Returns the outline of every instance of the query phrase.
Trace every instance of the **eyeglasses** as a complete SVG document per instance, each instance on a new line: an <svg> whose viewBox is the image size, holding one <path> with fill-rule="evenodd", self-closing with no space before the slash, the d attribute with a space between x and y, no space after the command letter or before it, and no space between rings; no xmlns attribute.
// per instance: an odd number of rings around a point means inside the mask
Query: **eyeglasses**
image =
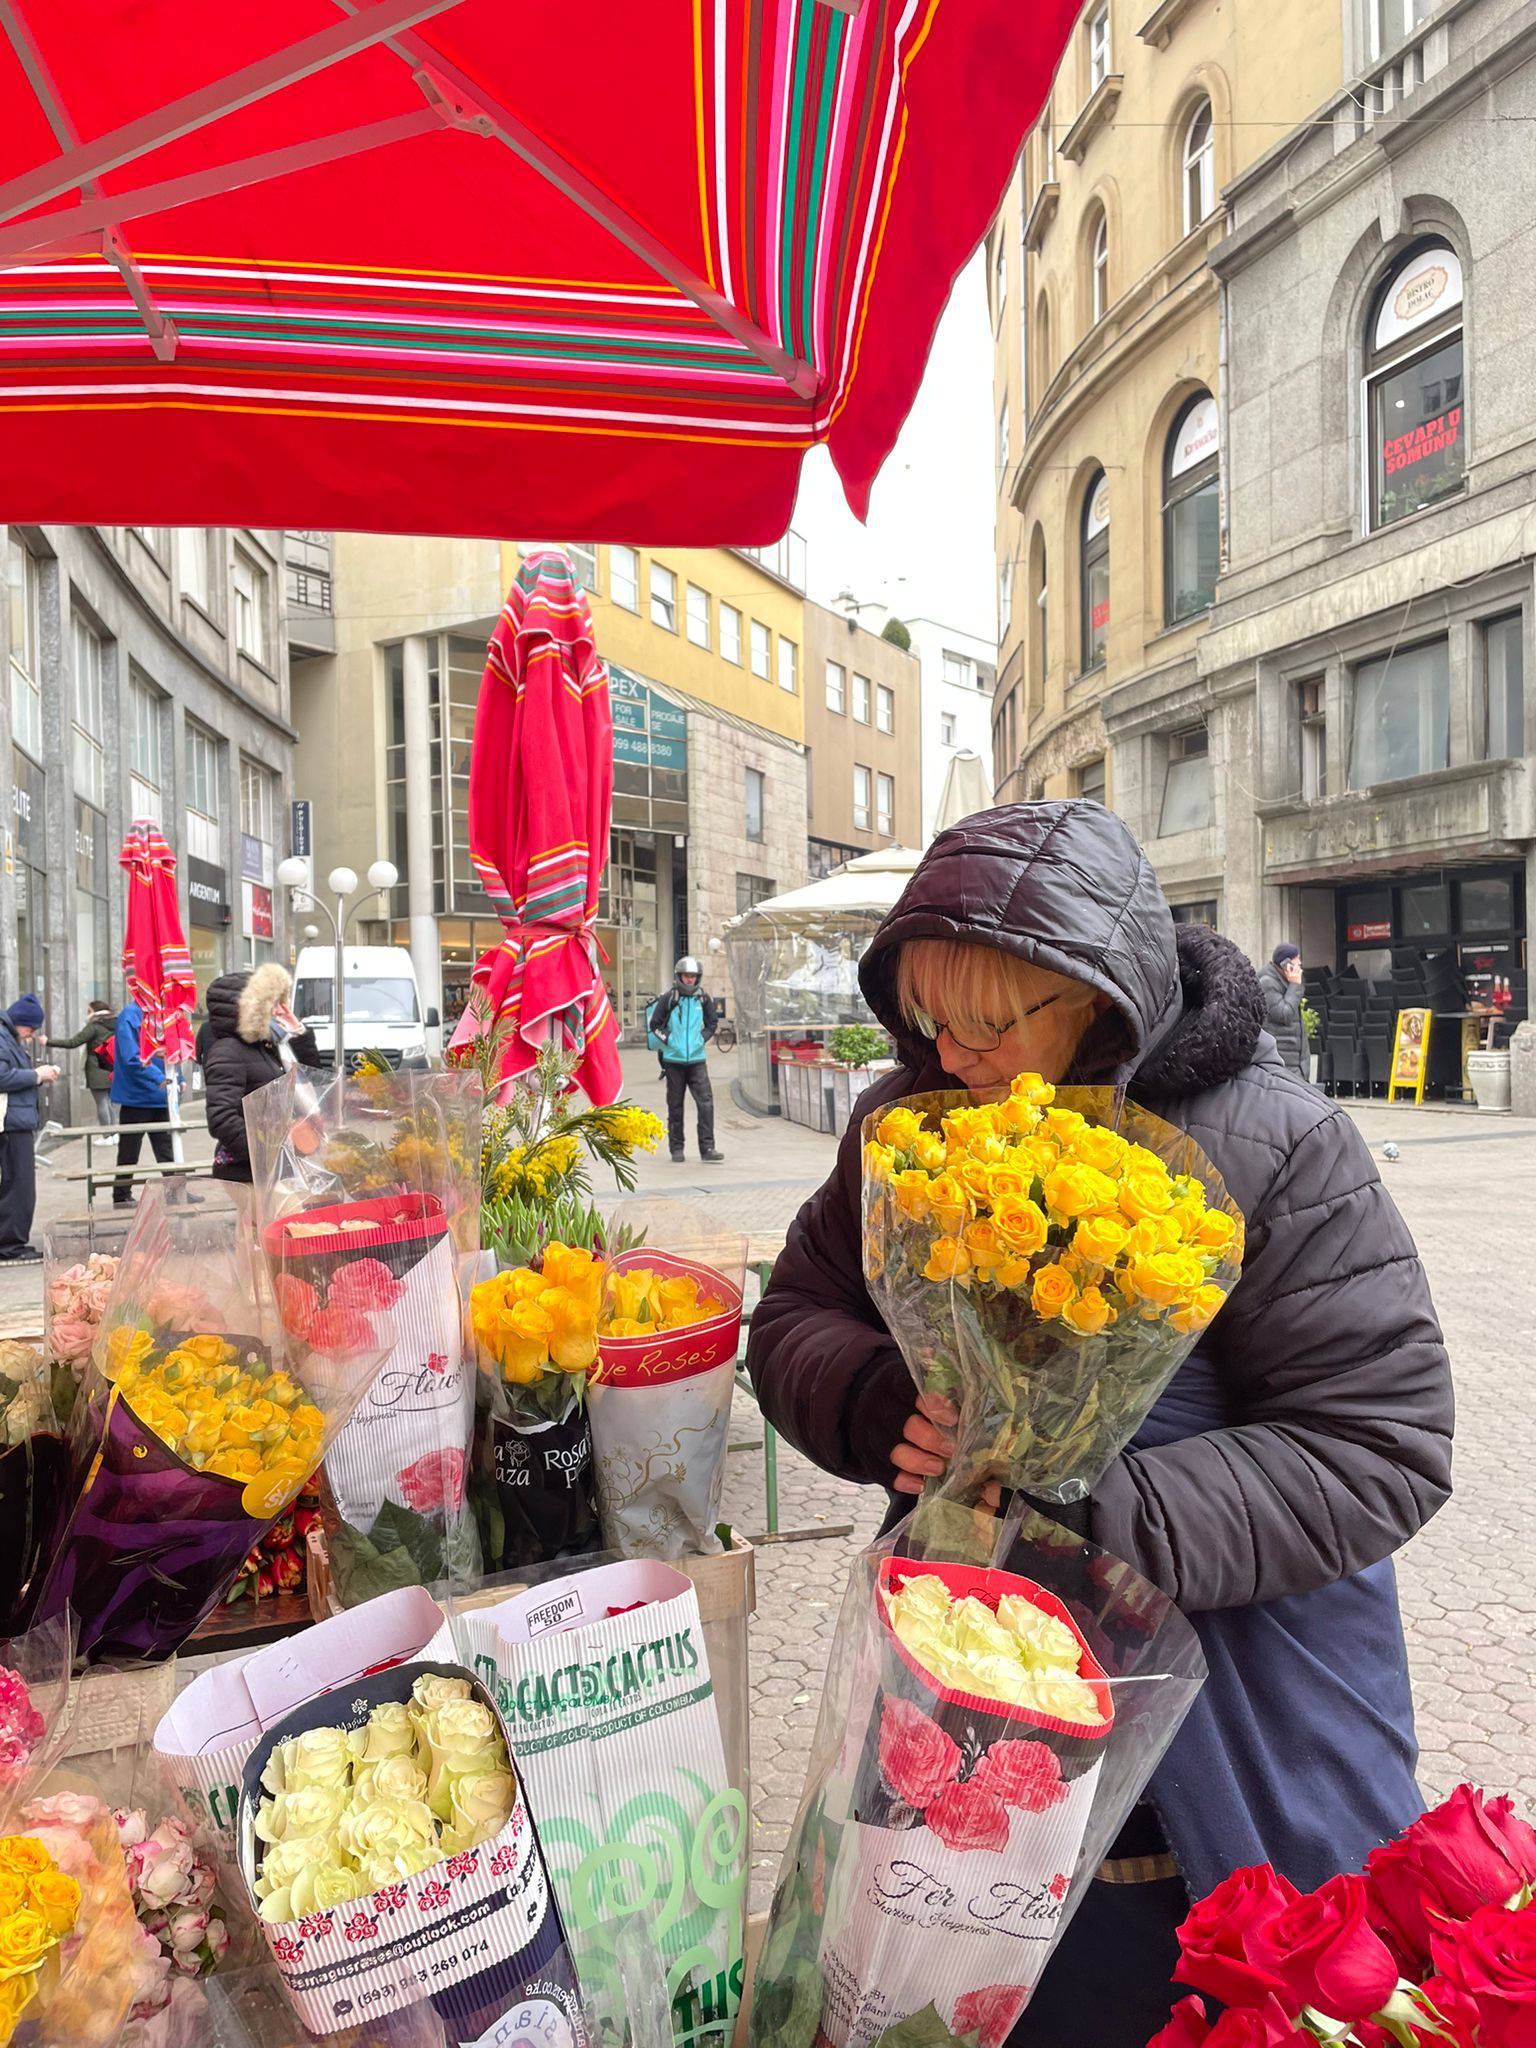
<svg viewBox="0 0 1536 2048"><path fill-rule="evenodd" d="M978 1044L958 1035L953 1027L941 1024L918 1005L909 1006L909 1015L914 1028L925 1038L936 1043L941 1033L947 1033L953 1043L961 1049L977 1054L996 1052L1013 1026L1062 1000L1062 992L1058 992L1021 1012L1019 1017L1001 1025L988 1027L991 1033L986 1043Z"/></svg>

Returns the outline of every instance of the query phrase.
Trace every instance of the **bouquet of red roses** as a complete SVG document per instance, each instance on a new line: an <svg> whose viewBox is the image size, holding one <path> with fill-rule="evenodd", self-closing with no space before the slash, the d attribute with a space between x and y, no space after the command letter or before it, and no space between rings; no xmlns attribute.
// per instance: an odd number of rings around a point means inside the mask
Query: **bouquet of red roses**
<svg viewBox="0 0 1536 2048"><path fill-rule="evenodd" d="M1192 1910L1179 1932L1182 1959L1175 1977L1226 2007L1213 2023L1200 1998L1185 1998L1148 2048L1298 2048L1321 2041L1343 2048L1390 2048L1390 2044L1441 2044L1441 2048L1529 2048L1536 2040L1536 1831L1516 1815L1509 1797L1491 1799L1463 1784L1444 1803L1369 1857L1363 1875L1342 1874L1304 1895L1267 1865L1237 1871Z"/></svg>

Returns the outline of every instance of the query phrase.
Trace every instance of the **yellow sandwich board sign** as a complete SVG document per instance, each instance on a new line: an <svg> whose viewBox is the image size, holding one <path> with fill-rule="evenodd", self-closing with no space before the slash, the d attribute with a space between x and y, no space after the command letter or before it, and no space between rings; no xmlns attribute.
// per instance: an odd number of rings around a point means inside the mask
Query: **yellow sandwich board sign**
<svg viewBox="0 0 1536 2048"><path fill-rule="evenodd" d="M1399 1089L1412 1094L1415 1103L1422 1103L1433 1014L1427 1009L1403 1009L1398 1016L1387 1100L1394 1100Z"/></svg>

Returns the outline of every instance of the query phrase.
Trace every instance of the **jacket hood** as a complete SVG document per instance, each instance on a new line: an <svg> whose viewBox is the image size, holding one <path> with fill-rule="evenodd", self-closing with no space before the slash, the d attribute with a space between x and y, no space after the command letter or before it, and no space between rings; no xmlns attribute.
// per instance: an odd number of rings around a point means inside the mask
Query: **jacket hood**
<svg viewBox="0 0 1536 2048"><path fill-rule="evenodd" d="M212 981L205 994L209 1041L229 1037L257 1045L270 1038L273 1014L278 1004L287 1000L291 990L291 976L279 963L266 963L256 968L229 973Z"/></svg>
<svg viewBox="0 0 1536 2048"><path fill-rule="evenodd" d="M1265 1014L1253 969L1237 948L1206 926L1176 926L1150 864L1129 829L1111 810L1082 799L998 807L965 819L937 837L862 958L859 982L873 1012L896 1042L904 1064L916 1074L933 1062L933 1049L906 1025L896 999L896 967L901 945L922 937L990 945L1096 988L1111 1005L1085 1039L1072 1080L1127 1084L1134 1078L1143 1091L1183 1095L1230 1078L1252 1060Z"/></svg>

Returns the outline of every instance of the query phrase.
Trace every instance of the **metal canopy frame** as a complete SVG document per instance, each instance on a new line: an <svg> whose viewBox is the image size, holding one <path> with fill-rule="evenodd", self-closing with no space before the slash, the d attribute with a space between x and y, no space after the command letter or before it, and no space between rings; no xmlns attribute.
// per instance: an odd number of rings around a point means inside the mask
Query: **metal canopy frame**
<svg viewBox="0 0 1536 2048"><path fill-rule="evenodd" d="M163 317L120 228L126 220L392 144L446 124L474 132L501 144L703 312L710 321L772 370L803 401L816 397L820 377L708 284L676 253L498 100L412 32L418 24L461 5L461 0L334 0L344 19L97 138L81 144L21 11L21 0L0 0L0 20L61 147L59 157L0 186L0 244L0 268L56 256L101 253L117 267L137 307L157 359L171 361L178 345L174 325ZM429 102L426 108L119 193L102 194L98 178L366 49L384 47L405 65ZM77 204L23 223L16 218L74 189L84 195ZM841 12L856 13L863 0L823 0Z"/></svg>

